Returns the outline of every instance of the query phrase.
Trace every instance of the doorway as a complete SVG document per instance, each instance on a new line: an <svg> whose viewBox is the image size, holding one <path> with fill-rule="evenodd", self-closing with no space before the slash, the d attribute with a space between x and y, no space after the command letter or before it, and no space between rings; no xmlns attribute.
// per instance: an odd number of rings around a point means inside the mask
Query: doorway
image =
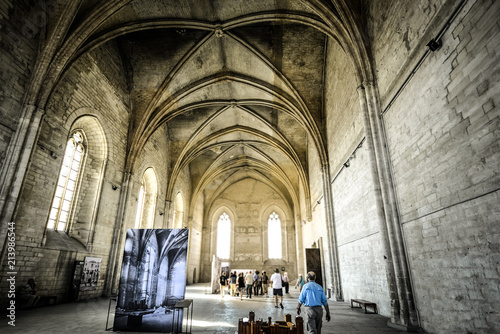
<svg viewBox="0 0 500 334"><path fill-rule="evenodd" d="M316 248L306 248L306 268L307 272L312 271L316 274L316 280L315 282L320 285L324 288L323 284L322 273L322 269L320 249Z"/></svg>

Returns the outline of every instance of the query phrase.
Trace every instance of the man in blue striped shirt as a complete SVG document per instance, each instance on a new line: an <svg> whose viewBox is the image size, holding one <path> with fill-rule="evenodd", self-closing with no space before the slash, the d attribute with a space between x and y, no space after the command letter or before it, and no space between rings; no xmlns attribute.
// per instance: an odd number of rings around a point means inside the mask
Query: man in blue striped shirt
<svg viewBox="0 0 500 334"><path fill-rule="evenodd" d="M307 329L309 334L321 334L323 311L322 306L324 306L326 313L326 320L329 322L331 318L326 296L323 289L319 284L315 283L316 275L313 271L307 273L307 279L308 283L304 285L303 289L299 296L297 308L297 313L299 316L301 312L300 308L303 303L306 309L306 313L308 317L307 324Z"/></svg>

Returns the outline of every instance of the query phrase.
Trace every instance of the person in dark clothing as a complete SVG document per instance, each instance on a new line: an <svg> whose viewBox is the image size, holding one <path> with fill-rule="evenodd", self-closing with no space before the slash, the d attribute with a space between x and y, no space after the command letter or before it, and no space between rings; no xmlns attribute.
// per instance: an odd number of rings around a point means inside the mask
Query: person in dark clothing
<svg viewBox="0 0 500 334"><path fill-rule="evenodd" d="M237 282L237 278L236 271L233 271L229 277L230 291L231 296L236 296Z"/></svg>
<svg viewBox="0 0 500 334"><path fill-rule="evenodd" d="M255 271L254 278L254 295L257 296L259 295L259 289L260 291L262 290L261 283L261 278L259 274L259 271Z"/></svg>
<svg viewBox="0 0 500 334"><path fill-rule="evenodd" d="M245 290L245 278L243 277L243 273L240 273L238 276L238 288L240 296L240 300L242 299L243 293Z"/></svg>
<svg viewBox="0 0 500 334"><path fill-rule="evenodd" d="M266 271L263 271L262 274L262 294L268 295L268 287L269 277L267 275Z"/></svg>
<svg viewBox="0 0 500 334"><path fill-rule="evenodd" d="M222 272L222 275L220 277L220 290L222 298L224 298L226 285L227 284L227 280L226 273L224 272Z"/></svg>

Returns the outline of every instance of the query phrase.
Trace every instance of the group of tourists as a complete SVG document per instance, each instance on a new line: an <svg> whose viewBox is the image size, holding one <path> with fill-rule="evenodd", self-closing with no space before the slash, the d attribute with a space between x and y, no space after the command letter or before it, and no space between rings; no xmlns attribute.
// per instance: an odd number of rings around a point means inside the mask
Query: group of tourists
<svg viewBox="0 0 500 334"><path fill-rule="evenodd" d="M268 290L269 278L264 270L262 273L256 271L240 272L238 275L236 271L232 271L228 277L224 271L220 277L221 295L224 299L226 287L228 289L231 296L235 297L239 296L242 300L244 293L247 298L252 298L252 294L255 296L268 294Z"/></svg>
<svg viewBox="0 0 500 334"><path fill-rule="evenodd" d="M227 289L230 295L234 297L240 296L241 300L244 293L247 298L252 298L252 295L257 296L268 296L270 286L274 289L285 289L285 293L289 293L289 288L290 280L286 271L283 275L279 274L279 270L277 268L274 274L269 277L265 271L259 272L257 269L256 271L240 272L238 275L236 271L230 272L228 276L225 271L220 275L221 296L224 297ZM300 274L296 287L300 285L301 289L305 283ZM281 291L281 295L283 295L283 291Z"/></svg>
<svg viewBox="0 0 500 334"><path fill-rule="evenodd" d="M263 295L268 295L268 287L273 291L275 309L278 308L284 309L283 302L283 289L285 290L285 294L289 294L289 286L290 282L287 272L281 275L277 267L271 277L267 276L266 271L261 272L257 271L253 272L249 271L245 273L241 272L238 275L236 271L230 273L229 278L224 271L220 277L221 294L224 298L226 286L228 287L231 296L243 298L244 292L247 298L252 299L252 291L254 296ZM307 273L307 283L300 273L295 285L295 289L299 288L300 293L297 306L297 315L301 315L301 306L304 306L307 317L307 329L309 333L321 333L323 313L323 306L326 312L326 320L330 321L331 318L326 296L322 286L316 283L316 274L312 271Z"/></svg>

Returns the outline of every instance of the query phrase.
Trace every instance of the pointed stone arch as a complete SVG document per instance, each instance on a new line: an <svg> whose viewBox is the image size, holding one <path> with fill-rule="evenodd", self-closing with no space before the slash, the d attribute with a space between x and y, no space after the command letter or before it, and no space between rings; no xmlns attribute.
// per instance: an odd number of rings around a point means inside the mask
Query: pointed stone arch
<svg viewBox="0 0 500 334"><path fill-rule="evenodd" d="M139 191L137 208L135 220L135 228L153 228L155 220L156 204L158 193L158 183L156 173L152 167L148 167L144 172L142 178Z"/></svg>

